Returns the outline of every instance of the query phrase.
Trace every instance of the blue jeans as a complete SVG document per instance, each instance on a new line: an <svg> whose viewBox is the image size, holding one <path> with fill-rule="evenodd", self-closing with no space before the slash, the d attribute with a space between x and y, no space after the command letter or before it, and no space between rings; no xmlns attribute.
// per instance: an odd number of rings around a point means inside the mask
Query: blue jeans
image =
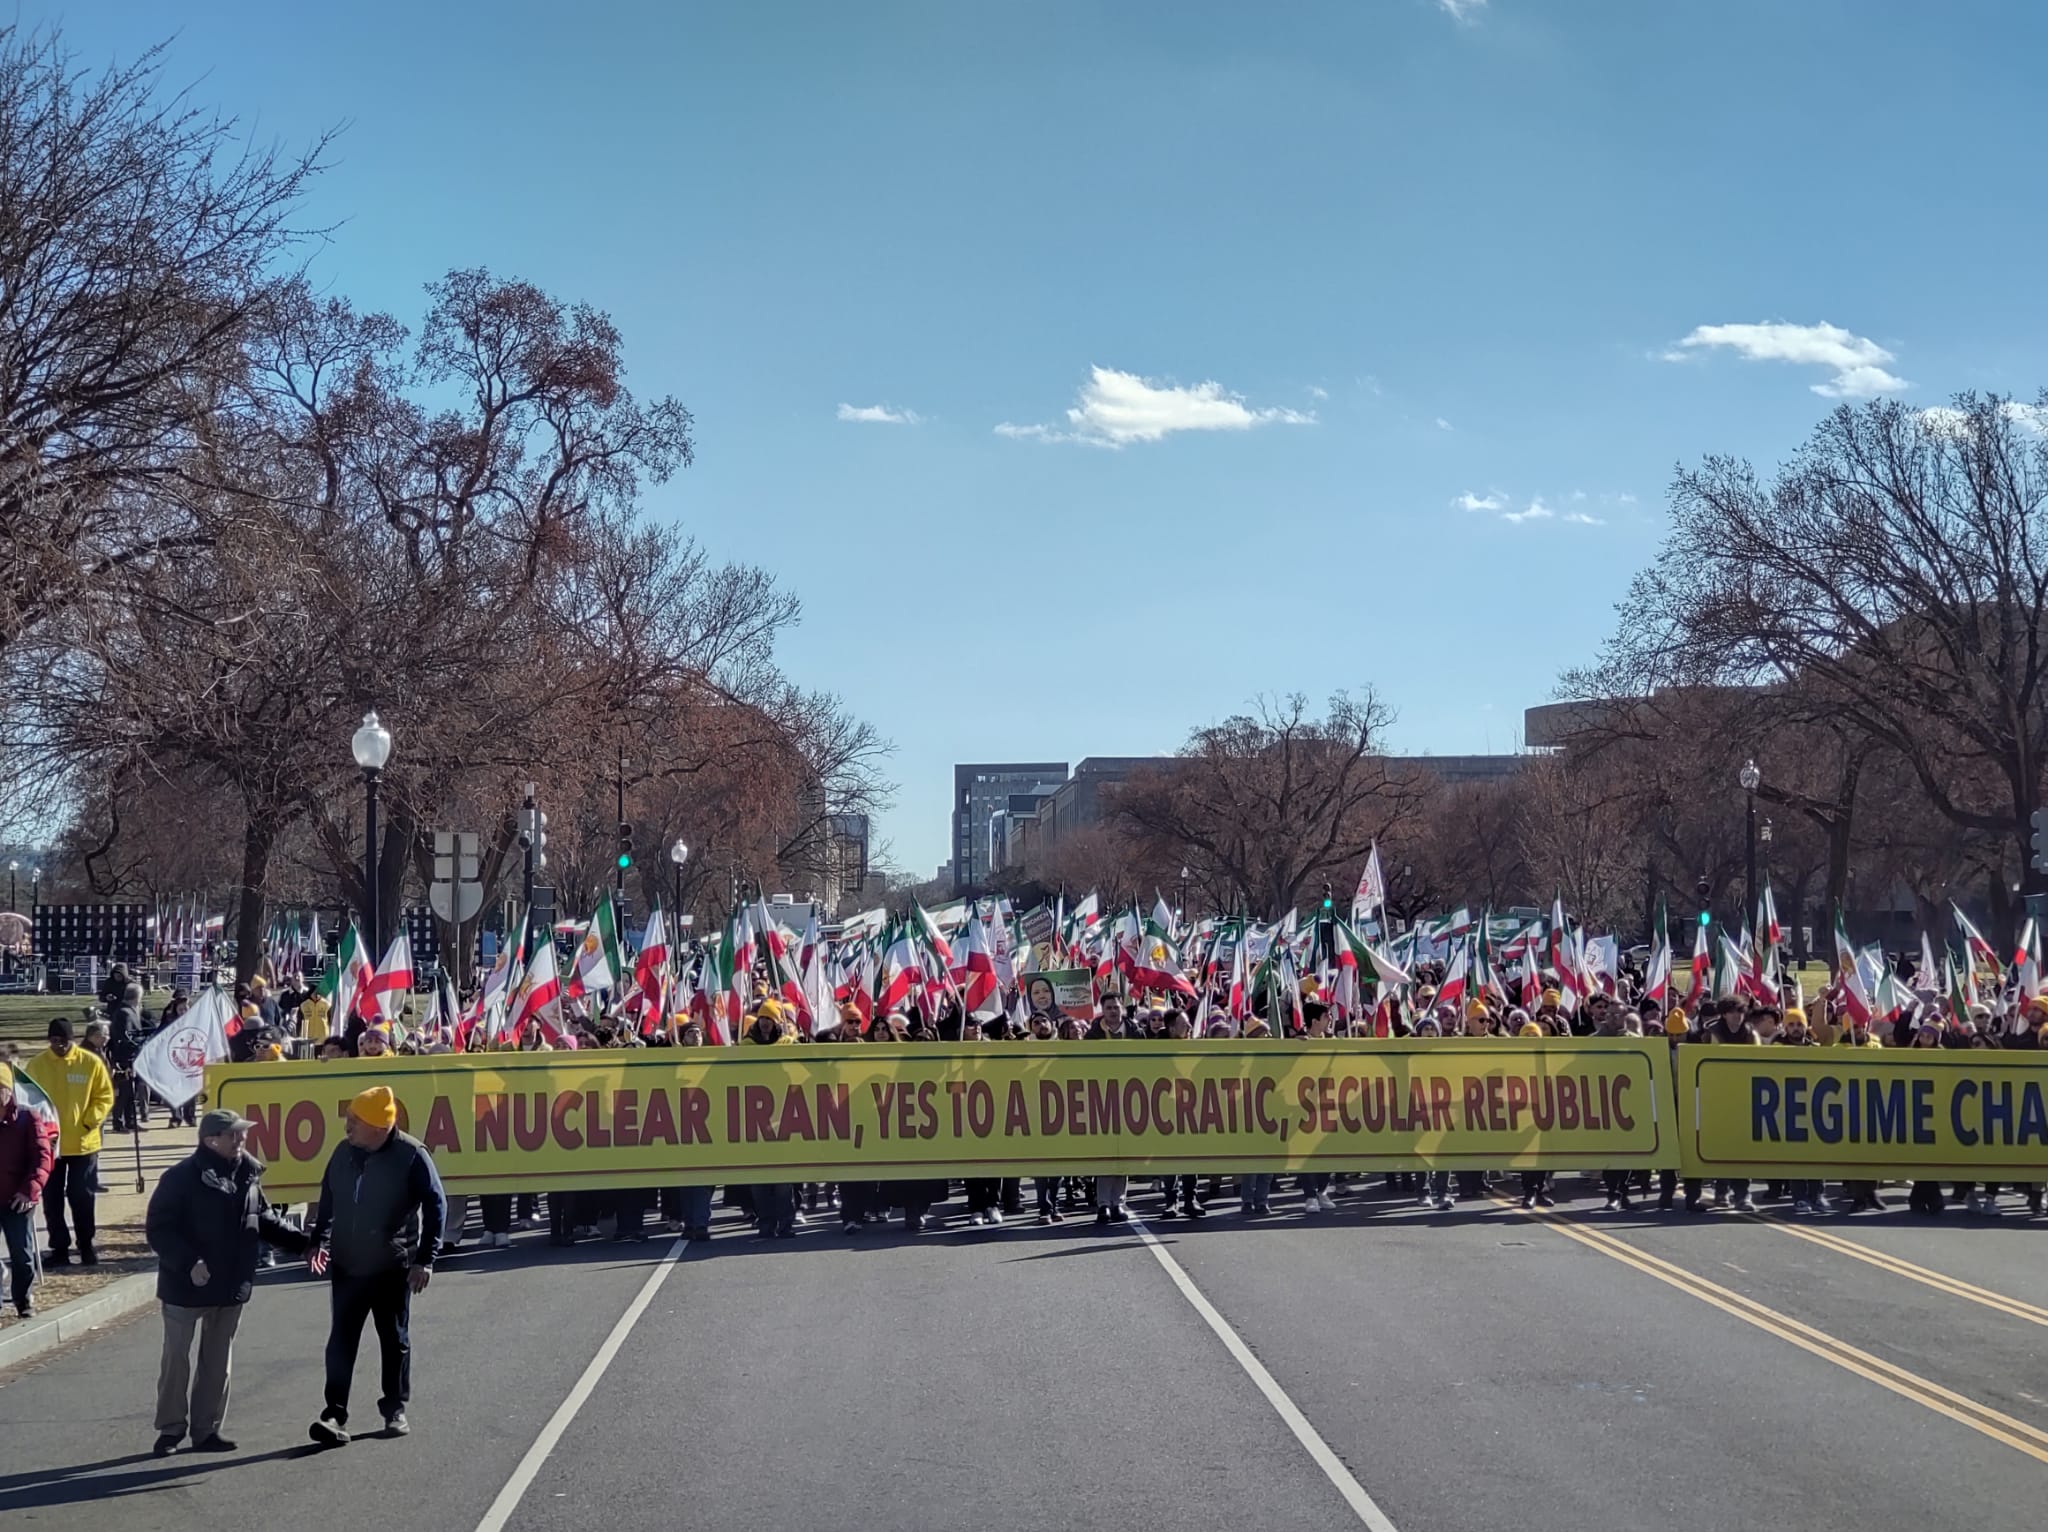
<svg viewBox="0 0 2048 1532"><path fill-rule="evenodd" d="M33 1212L14 1212L0 1206L0 1237L4 1237L11 1278L11 1299L18 1311L30 1305L33 1285L39 1273L35 1248Z"/></svg>

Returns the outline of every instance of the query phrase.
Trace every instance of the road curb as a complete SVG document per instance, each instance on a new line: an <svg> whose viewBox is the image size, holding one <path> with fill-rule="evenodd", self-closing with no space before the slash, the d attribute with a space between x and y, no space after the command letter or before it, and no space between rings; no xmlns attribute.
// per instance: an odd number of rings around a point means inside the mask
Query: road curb
<svg viewBox="0 0 2048 1532"><path fill-rule="evenodd" d="M4 1372L156 1301L156 1274L147 1272L124 1277L99 1291L64 1303L33 1319L0 1332L0 1372Z"/></svg>

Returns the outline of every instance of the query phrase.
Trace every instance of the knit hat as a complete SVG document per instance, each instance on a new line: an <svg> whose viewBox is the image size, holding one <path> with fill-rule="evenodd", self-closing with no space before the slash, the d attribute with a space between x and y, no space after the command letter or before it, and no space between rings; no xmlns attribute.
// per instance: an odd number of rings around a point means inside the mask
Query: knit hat
<svg viewBox="0 0 2048 1532"><path fill-rule="evenodd" d="M371 1127L394 1128L397 1121L397 1103L390 1087L379 1085L357 1094L350 1103L349 1112L351 1116Z"/></svg>
<svg viewBox="0 0 2048 1532"><path fill-rule="evenodd" d="M0 1060L0 1089L12 1089L14 1082L14 1071L11 1064Z"/></svg>
<svg viewBox="0 0 2048 1532"><path fill-rule="evenodd" d="M1517 1035L1521 1037L1541 1037L1545 1035L1541 1026L1532 1021L1524 1024L1519 1028Z"/></svg>
<svg viewBox="0 0 2048 1532"><path fill-rule="evenodd" d="M1673 1010L1665 1019L1664 1028L1667 1035L1675 1037L1686 1035L1691 1029L1683 1011Z"/></svg>
<svg viewBox="0 0 2048 1532"><path fill-rule="evenodd" d="M1561 1003L1561 992L1553 988L1546 988L1541 993L1541 1000L1544 1005L1557 1005Z"/></svg>
<svg viewBox="0 0 2048 1532"><path fill-rule="evenodd" d="M69 1018L61 1014L52 1018L49 1024L47 1034L48 1038L54 1041L59 1040L69 1042L73 1039L73 1028Z"/></svg>
<svg viewBox="0 0 2048 1532"><path fill-rule="evenodd" d="M1476 998L1466 1006L1465 1015L1469 1018L1485 1017L1490 1014L1484 1001Z"/></svg>

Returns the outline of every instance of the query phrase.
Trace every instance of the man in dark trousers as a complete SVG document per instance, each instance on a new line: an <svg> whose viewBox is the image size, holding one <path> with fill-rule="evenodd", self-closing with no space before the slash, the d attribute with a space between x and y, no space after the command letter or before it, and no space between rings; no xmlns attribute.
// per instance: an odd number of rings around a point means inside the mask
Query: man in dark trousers
<svg viewBox="0 0 2048 1532"><path fill-rule="evenodd" d="M331 1327L327 1344L325 1409L309 1430L314 1442L335 1447L348 1443L348 1400L363 1324L374 1321L380 1346L382 1394L379 1403L387 1436L403 1436L410 1431L405 1409L410 1393L409 1299L428 1286L446 1218L446 1197L431 1159L418 1141L397 1129L397 1101L388 1085L358 1093L349 1106L345 1143L337 1148L325 1168L317 1210L308 1232L311 1270L331 1276Z"/></svg>
<svg viewBox="0 0 2048 1532"><path fill-rule="evenodd" d="M200 1118L198 1150L165 1171L148 1203L145 1238L159 1259L157 1293L163 1310L164 1340L159 1374L154 1455L168 1456L190 1432L194 1452L233 1452L237 1445L220 1434L229 1398L232 1342L250 1295L262 1242L297 1253L307 1246L301 1229L272 1212L261 1191L262 1164L244 1149L250 1123L229 1110L213 1109ZM196 1375L191 1362L195 1333L199 1343Z"/></svg>

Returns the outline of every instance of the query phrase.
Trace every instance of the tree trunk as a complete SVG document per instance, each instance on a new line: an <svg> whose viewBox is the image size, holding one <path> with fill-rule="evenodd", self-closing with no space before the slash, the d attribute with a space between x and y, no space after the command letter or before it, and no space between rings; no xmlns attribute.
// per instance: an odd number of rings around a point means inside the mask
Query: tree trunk
<svg viewBox="0 0 2048 1532"><path fill-rule="evenodd" d="M236 928L236 979L246 983L260 968L265 927L267 871L275 837L274 828L261 816L251 816L246 828Z"/></svg>

